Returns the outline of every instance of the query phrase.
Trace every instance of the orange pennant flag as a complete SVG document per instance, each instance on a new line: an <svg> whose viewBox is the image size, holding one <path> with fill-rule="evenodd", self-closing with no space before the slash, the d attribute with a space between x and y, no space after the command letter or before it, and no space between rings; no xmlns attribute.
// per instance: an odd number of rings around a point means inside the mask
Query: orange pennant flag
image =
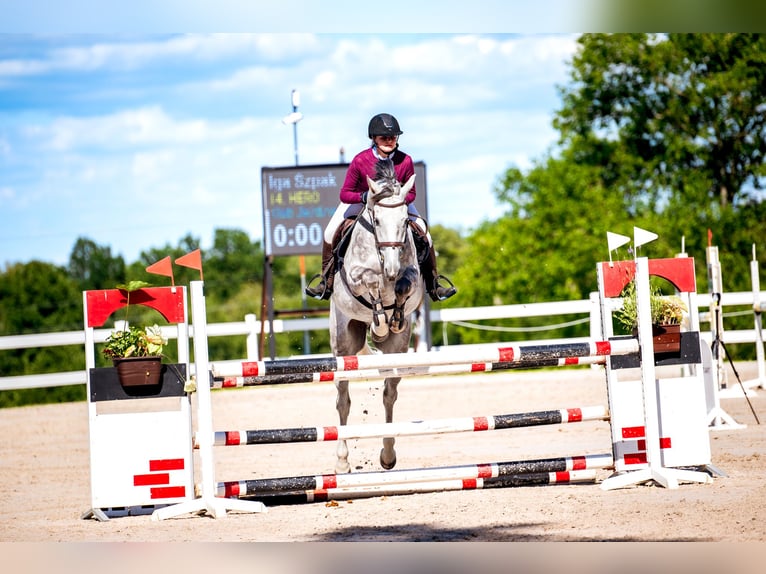
<svg viewBox="0 0 766 574"><path fill-rule="evenodd" d="M175 262L178 265L198 270L200 273L200 280L203 280L202 264L201 257L201 253L199 248L193 251L176 259Z"/></svg>
<svg viewBox="0 0 766 574"><path fill-rule="evenodd" d="M171 260L170 256L166 256L166 257L146 267L146 272L159 275L167 276L171 278L171 283L174 287L174 278L172 268Z"/></svg>

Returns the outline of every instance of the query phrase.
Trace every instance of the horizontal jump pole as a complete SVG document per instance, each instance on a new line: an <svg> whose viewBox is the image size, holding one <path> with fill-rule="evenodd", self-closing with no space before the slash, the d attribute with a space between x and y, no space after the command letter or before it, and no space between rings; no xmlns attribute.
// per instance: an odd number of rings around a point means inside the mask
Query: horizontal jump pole
<svg viewBox="0 0 766 574"><path fill-rule="evenodd" d="M255 479L217 483L216 496L230 498L262 495L279 492L311 491L344 488L369 487L375 485L388 485L453 480L461 481L481 479L485 481L519 474L542 473L588 470L613 467L613 459L611 454L598 454L523 461L516 461L418 469L410 469L357 473L286 477L280 478Z"/></svg>
<svg viewBox="0 0 766 574"><path fill-rule="evenodd" d="M230 446L283 443L316 442L381 437L394 437L499 430L522 427L569 423L609 419L608 408L601 406L591 406L565 409L510 414L440 419L408 422L278 429L215 431L214 436L214 446Z"/></svg>
<svg viewBox="0 0 766 574"><path fill-rule="evenodd" d="M508 362L433 365L410 367L398 367L386 369L369 369L343 372L331 371L308 373L294 373L259 376L215 377L210 387L215 389L238 388L270 384L281 384L331 382L341 379L358 381L379 379L389 377L425 376L499 371L513 369L600 364L605 363L605 356L591 356L587 357L574 357L543 359L536 361L530 361L523 364ZM236 362L230 362L236 367Z"/></svg>
<svg viewBox="0 0 766 574"><path fill-rule="evenodd" d="M563 359L567 358L631 354L639 352L638 340L633 337L608 341L594 341L539 345L511 345L495 347L465 348L437 352L358 355L335 357L320 357L236 362L234 366L223 363L210 363L214 377L241 376L260 376L280 374L327 372L343 372L370 369L378 369L454 364L505 362L521 364L527 364L546 359Z"/></svg>
<svg viewBox="0 0 766 574"><path fill-rule="evenodd" d="M533 486L595 482L596 478L596 470L580 470L559 472L522 474L486 479L458 479L402 484L377 485L296 492L278 493L267 495L249 496L245 498L259 501L266 505L281 505L356 499L384 496L464 490Z"/></svg>

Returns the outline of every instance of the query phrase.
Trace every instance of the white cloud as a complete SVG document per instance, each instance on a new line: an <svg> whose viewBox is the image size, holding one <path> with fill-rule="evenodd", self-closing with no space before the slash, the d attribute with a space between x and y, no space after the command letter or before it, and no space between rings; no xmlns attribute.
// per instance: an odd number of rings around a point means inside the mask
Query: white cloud
<svg viewBox="0 0 766 574"><path fill-rule="evenodd" d="M157 152L144 152L134 154L131 171L133 176L145 180L152 180L157 179L159 175L170 167L176 160L176 154L170 150L162 150Z"/></svg>
<svg viewBox="0 0 766 574"><path fill-rule="evenodd" d="M10 201L14 199L16 195L15 190L10 187L5 186L0 188L0 200L5 201Z"/></svg>
<svg viewBox="0 0 766 574"><path fill-rule="evenodd" d="M23 238L39 228L71 238L92 232L96 239L133 260L141 249L177 241L187 232L206 237L214 227L241 227L258 239L261 232L260 167L293 164L293 130L279 121L289 110L290 89L301 89L303 118L297 129L301 164L335 163L343 146L346 161L369 143L365 130L371 114L386 111L396 114L404 130L401 147L427 166L431 224L470 227L494 213L493 183L511 164L525 169L556 139L550 123L557 96L552 84L565 82L566 60L577 45L573 36L536 36L418 35L413 37L244 34L109 39L96 37L97 42L53 50L53 58L0 61L0 83L4 70L28 70L45 75L44 66L55 70L49 86L66 85L73 93L56 93L55 108L31 103L29 112L10 115L0 137L0 167L17 175L0 189L0 199L25 213L5 232ZM116 75L88 77L81 87L79 71L99 69ZM46 101L35 82L30 89L29 102ZM148 229L138 242L128 230ZM159 69L165 91L154 86ZM160 222L152 225L147 217L160 213Z"/></svg>
<svg viewBox="0 0 766 574"><path fill-rule="evenodd" d="M59 117L47 124L36 124L23 129L28 138L37 141L42 148L57 152L77 150L99 153L117 149L133 149L163 145L186 146L211 142L224 142L253 135L260 127L251 119L246 118L229 122L203 119L175 119L160 107L134 108L103 116L79 117Z"/></svg>

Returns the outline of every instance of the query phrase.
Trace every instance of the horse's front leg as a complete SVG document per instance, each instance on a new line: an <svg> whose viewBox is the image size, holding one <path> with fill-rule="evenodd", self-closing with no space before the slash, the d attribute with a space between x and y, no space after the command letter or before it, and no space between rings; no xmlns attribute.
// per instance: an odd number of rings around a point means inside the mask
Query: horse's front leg
<svg viewBox="0 0 766 574"><path fill-rule="evenodd" d="M389 326L384 308L380 290L376 282L375 286L370 288L370 294L372 309L372 321L370 325L370 329L374 340L379 342L386 339L389 334Z"/></svg>
<svg viewBox="0 0 766 574"><path fill-rule="evenodd" d="M349 417L351 402L349 392L349 380L340 380L336 382L336 407L339 417L340 426L346 425ZM336 454L337 458L335 468L337 474L347 473L350 472L350 465L348 461L349 450L345 439L340 439L337 441Z"/></svg>
<svg viewBox="0 0 766 574"><path fill-rule="evenodd" d="M392 314L389 326L393 333L400 333L407 325L405 320L404 309L405 303L410 297L414 288L418 286L418 278L419 272L417 268L413 266L408 266L403 269L395 284L395 305Z"/></svg>
<svg viewBox="0 0 766 574"><path fill-rule="evenodd" d="M398 392L397 388L401 377L385 378L384 384L383 401L385 413L385 423L393 423L393 408L398 396ZM387 470L394 468L396 461L396 453L394 449L395 437L385 437L383 440L383 447L380 453L380 463L383 468Z"/></svg>

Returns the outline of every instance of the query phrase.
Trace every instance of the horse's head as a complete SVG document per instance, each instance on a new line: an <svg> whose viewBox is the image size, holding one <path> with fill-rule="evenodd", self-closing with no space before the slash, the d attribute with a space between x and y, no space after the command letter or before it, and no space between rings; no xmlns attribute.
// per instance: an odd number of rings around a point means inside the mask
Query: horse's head
<svg viewBox="0 0 766 574"><path fill-rule="evenodd" d="M382 260L384 274L388 280L395 280L399 272L402 258L407 239L408 219L408 209L404 198L414 185L415 174L402 186L396 177L391 161L380 161L377 167L376 179L367 178L369 189L367 204L367 208L371 216L377 248Z"/></svg>

